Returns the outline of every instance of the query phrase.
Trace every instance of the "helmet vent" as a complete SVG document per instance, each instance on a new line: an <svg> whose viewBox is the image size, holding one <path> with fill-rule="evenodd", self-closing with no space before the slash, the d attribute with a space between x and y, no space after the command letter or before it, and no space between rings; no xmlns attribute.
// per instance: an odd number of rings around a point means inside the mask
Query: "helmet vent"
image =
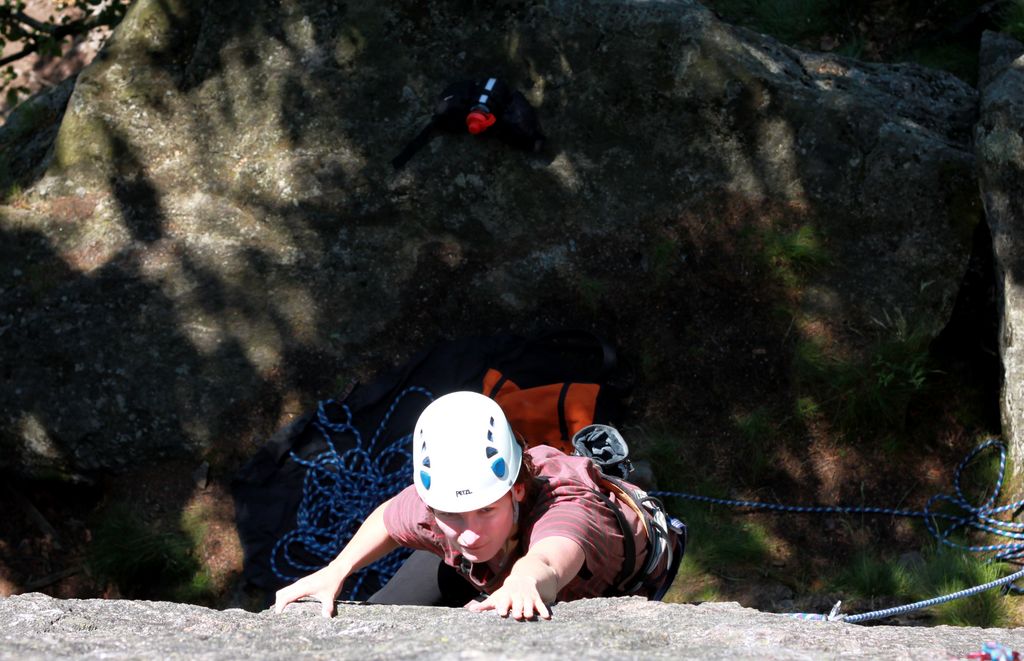
<svg viewBox="0 0 1024 661"><path fill-rule="evenodd" d="M423 486L425 490L430 490L431 479L429 474L424 471L420 471L420 479Z"/></svg>
<svg viewBox="0 0 1024 661"><path fill-rule="evenodd" d="M491 458L498 454L498 450L496 448L492 447L488 447L485 449L487 458Z"/></svg>
<svg viewBox="0 0 1024 661"><path fill-rule="evenodd" d="M493 416L491 416L490 419L490 426L493 427L495 423L495 420Z"/></svg>
<svg viewBox="0 0 1024 661"><path fill-rule="evenodd" d="M430 461L429 457L424 457L422 461L422 465L427 468L430 468Z"/></svg>
<svg viewBox="0 0 1024 661"><path fill-rule="evenodd" d="M487 433L487 439L489 442L493 442L493 433L490 429Z"/></svg>
<svg viewBox="0 0 1024 661"><path fill-rule="evenodd" d="M496 477L500 479L505 479L507 475L507 464L503 458L498 458L491 464L491 468Z"/></svg>

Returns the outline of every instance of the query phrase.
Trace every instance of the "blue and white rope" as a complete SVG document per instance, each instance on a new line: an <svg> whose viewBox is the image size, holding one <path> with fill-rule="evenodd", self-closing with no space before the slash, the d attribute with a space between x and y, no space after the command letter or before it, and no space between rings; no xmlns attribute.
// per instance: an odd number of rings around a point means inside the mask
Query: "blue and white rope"
<svg viewBox="0 0 1024 661"><path fill-rule="evenodd" d="M922 510L848 506L797 506L746 500L716 498L695 494L654 490L650 495L658 497L671 497L732 507L779 512L830 514L876 514L923 519L930 534L941 544L971 553L993 553L992 561L1019 561L1024 555L1024 541L1019 541L988 545L970 545L954 542L949 537L955 531L968 528L984 531L1007 539L1024 540L1024 523L995 517L1009 511L1013 517L1024 505L1024 498L1001 506L995 505L1003 486L1007 449L1004 443L995 439L989 439L972 450L955 469L953 480L955 495L939 494L930 497ZM990 448L999 448L999 467L995 486L990 496L980 505L972 505L963 493L961 480L964 469L982 452ZM968 596L1006 584L1016 591L1012 584L1024 575L1023 569L998 580L955 593L890 609L849 616L839 615L837 611L829 616L809 614L793 614L808 619L824 619L860 622L904 613ZM937 511L944 504L961 510L962 514L958 515ZM939 521L946 523L945 527L940 526Z"/></svg>
<svg viewBox="0 0 1024 661"><path fill-rule="evenodd" d="M352 537L368 515L383 502L411 484L411 432L379 449L379 441L396 409L407 395L418 394L432 401L434 396L426 389L414 386L403 390L394 400L367 444L353 423L351 410L346 404L327 399L319 403L316 420L312 423L326 441L326 449L310 459L302 459L293 451L290 458L308 469L304 479L302 497L296 516L296 527L281 537L271 551L271 569L277 577L288 582L296 580L299 576L326 566ZM358 594L365 580L375 574L382 584L396 572L409 553L399 551L389 555L354 574L349 597ZM355 444L347 450L339 452L331 436L351 434ZM332 422L327 412L329 406L339 407L346 417L343 422ZM318 559L319 563L302 562L294 556L297 550Z"/></svg>
<svg viewBox="0 0 1024 661"><path fill-rule="evenodd" d="M937 605L958 599L975 595L994 588L1006 585L1010 585L1024 575L1024 568L1011 574L990 582L949 594L913 603L866 613L851 615L841 615L836 618L851 623L857 623L877 619L881 619Z"/></svg>

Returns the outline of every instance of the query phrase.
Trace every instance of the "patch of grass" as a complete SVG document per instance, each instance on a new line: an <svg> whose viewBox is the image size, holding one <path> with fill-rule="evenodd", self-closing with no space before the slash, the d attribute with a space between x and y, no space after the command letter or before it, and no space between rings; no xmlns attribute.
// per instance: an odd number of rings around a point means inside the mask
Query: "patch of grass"
<svg viewBox="0 0 1024 661"><path fill-rule="evenodd" d="M772 36L786 43L794 44L804 39L839 29L842 25L837 20L842 14L843 4L837 0L718 0L712 5L723 17L730 21Z"/></svg>
<svg viewBox="0 0 1024 661"><path fill-rule="evenodd" d="M588 308L595 311L600 309L605 299L608 289L607 283L599 279L581 274L577 283L577 287L580 297Z"/></svg>
<svg viewBox="0 0 1024 661"><path fill-rule="evenodd" d="M711 575L729 575L736 566L760 567L767 561L772 543L771 535L766 528L741 516L734 516L732 511L680 498L669 497L665 503L668 510L687 524L689 535L688 547L680 573L692 587L717 582ZM678 448L687 446L685 439L668 431L630 430L629 438L638 440L634 449L637 457L651 462L660 490L694 493L715 497L729 497L722 483L712 480L701 468L685 461ZM748 420L748 429L754 434L765 422L765 414L761 413ZM698 599L698 595L687 588L686 600Z"/></svg>
<svg viewBox="0 0 1024 661"><path fill-rule="evenodd" d="M988 562L983 559L942 548L925 555L923 562L911 568L905 568L893 559L878 556L865 551L857 555L829 584L830 589L861 598L894 597L907 604L953 593L998 579L1011 571L1005 564ZM1011 622L1009 605L998 590L993 589L973 596L957 599L929 609L939 624L962 626L991 627L1007 626Z"/></svg>
<svg viewBox="0 0 1024 661"><path fill-rule="evenodd" d="M862 358L855 360L844 360L829 355L820 343L810 340L799 342L794 353L793 367L800 394L796 409L805 417L814 413L814 404L841 429L849 432L903 427L907 408L911 398L926 391L931 376L935 374L928 351L929 336L923 332L905 333L897 332L879 339L860 354Z"/></svg>
<svg viewBox="0 0 1024 661"><path fill-rule="evenodd" d="M209 531L209 526L208 521L209 513L202 508L194 507L190 507L185 510L181 517L181 526L182 530L188 537L194 546L198 546L203 543L207 536Z"/></svg>
<svg viewBox="0 0 1024 661"><path fill-rule="evenodd" d="M795 405L795 409L797 416L805 425L818 416L821 412L821 408L815 398L808 396L804 396L797 398Z"/></svg>
<svg viewBox="0 0 1024 661"><path fill-rule="evenodd" d="M195 572L187 581L174 585L170 592L171 601L197 604L212 603L212 596L216 591L216 585L209 572L201 569Z"/></svg>
<svg viewBox="0 0 1024 661"><path fill-rule="evenodd" d="M854 36L837 47L833 52L838 55L859 59L863 56L865 45L865 41L863 37L859 36Z"/></svg>
<svg viewBox="0 0 1024 661"><path fill-rule="evenodd" d="M955 43L951 44L939 44L918 48L906 54L902 59L928 67L943 70L953 74L970 85L976 85L979 62L977 48L973 48L963 44Z"/></svg>
<svg viewBox="0 0 1024 661"><path fill-rule="evenodd" d="M13 178L8 173L8 169L5 163L0 166L0 189L3 189L0 193L0 203L17 203L24 193L22 188L18 183L13 182Z"/></svg>
<svg viewBox="0 0 1024 661"><path fill-rule="evenodd" d="M748 469L750 479L756 482L765 472L771 464L771 449L774 445L776 437L776 429L772 422L771 410L766 407L761 407L749 413L736 414L732 417L736 430L743 436L745 453L745 462Z"/></svg>
<svg viewBox="0 0 1024 661"><path fill-rule="evenodd" d="M124 596L131 598L173 599L198 601L209 584L209 578L201 569L193 554L193 545L188 536L179 532L168 532L144 521L126 506L114 506L105 511L92 527L93 539L88 551L87 564L90 572L99 579L115 585Z"/></svg>
<svg viewBox="0 0 1024 661"><path fill-rule="evenodd" d="M764 406L749 413L737 414L732 417L737 429L748 443L755 444L761 444L771 439L774 433L770 418L770 411Z"/></svg>
<svg viewBox="0 0 1024 661"><path fill-rule="evenodd" d="M892 596L907 597L911 595L911 574L897 562L876 556L866 551L858 554L840 573L831 583L830 588L862 598L870 598L882 596Z"/></svg>
<svg viewBox="0 0 1024 661"><path fill-rule="evenodd" d="M0 203L6 203L22 194L21 187L17 181L6 158L0 161Z"/></svg>
<svg viewBox="0 0 1024 661"><path fill-rule="evenodd" d="M960 477L960 484L964 497L970 502L980 506L991 496L996 485L999 474L1000 462L999 453L993 449L989 449L977 455L963 470ZM1013 474L1012 469L1008 462L1004 476Z"/></svg>
<svg viewBox="0 0 1024 661"><path fill-rule="evenodd" d="M940 549L926 557L926 562L912 573L911 584L917 599L925 599L947 594L992 581L1006 575L1010 569L1003 563L988 563L982 559L945 549ZM1009 622L1009 608L999 590L992 589L976 595L951 601L932 609L941 623L961 626L994 627L1006 626Z"/></svg>
<svg viewBox="0 0 1024 661"><path fill-rule="evenodd" d="M714 602L722 600L717 578L703 570L688 554L680 564L675 580L662 601L672 603Z"/></svg>
<svg viewBox="0 0 1024 661"><path fill-rule="evenodd" d="M770 269L776 273L785 285L792 287L798 286L805 276L830 262L830 258L817 231L811 225L803 225L791 231L782 231L774 229L766 233L763 238L764 248L764 258Z"/></svg>
<svg viewBox="0 0 1024 661"><path fill-rule="evenodd" d="M651 248L649 260L650 266L656 282L659 284L666 284L671 277L674 265L677 259L677 255L679 251L677 244L671 240L666 238L662 238L655 241Z"/></svg>
<svg viewBox="0 0 1024 661"><path fill-rule="evenodd" d="M733 516L731 512L673 497L667 505L670 511L688 525L689 541L686 557L692 565L691 571L698 571L729 574L731 569L738 566L757 567L766 563L769 557L771 545L771 534L758 523ZM707 491L698 489L701 494Z"/></svg>
<svg viewBox="0 0 1024 661"><path fill-rule="evenodd" d="M683 440L670 433L638 429L630 434L631 453L635 453L638 458L648 461L652 466L661 489L680 491L690 489L687 484L692 474L692 467L685 462L679 450L683 445ZM638 442L635 447L633 444L634 437Z"/></svg>
<svg viewBox="0 0 1024 661"><path fill-rule="evenodd" d="M997 20L1001 31L1011 36L1020 41L1024 41L1024 0L1010 0L1004 3Z"/></svg>

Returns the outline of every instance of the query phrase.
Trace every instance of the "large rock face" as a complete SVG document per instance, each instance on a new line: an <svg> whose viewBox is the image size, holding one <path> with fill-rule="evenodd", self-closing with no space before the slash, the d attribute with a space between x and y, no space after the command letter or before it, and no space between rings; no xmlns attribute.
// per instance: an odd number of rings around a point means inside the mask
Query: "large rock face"
<svg viewBox="0 0 1024 661"><path fill-rule="evenodd" d="M949 315L979 210L970 137L976 113L976 92L947 74L911 66L878 66L797 51L722 23L690 1L469 3L452 0L326 3L309 0L138 0L104 53L80 77L47 159L23 167L40 175L0 213L0 330L4 376L0 459L30 472L83 473L173 453L218 451L271 429L316 398L439 337L564 325L597 328L631 353L638 385L635 410L668 411L696 437L728 426L733 405L793 397L788 367L798 341L840 358L855 356L893 320L933 335ZM535 158L468 135L438 138L398 174L388 162L428 119L436 94L452 79L498 72L527 93L551 138L545 154Z"/></svg>
<svg viewBox="0 0 1024 661"><path fill-rule="evenodd" d="M981 91L979 122L975 131L975 142L984 207L992 234L1000 312L1000 352L1004 369L1001 408L1004 434L1010 443L1013 456L1022 458L1024 451L1024 245L1021 240L1024 235L1024 44L1004 35L986 33L983 38L979 87Z"/></svg>
<svg viewBox="0 0 1024 661"><path fill-rule="evenodd" d="M35 594L0 599L0 657L23 660L94 657L109 659L143 658L178 659L262 659L321 658L325 659L412 658L563 659L567 657L602 659L698 659L721 658L794 659L929 659L964 658L990 640L1020 651L1024 646L1022 631L960 627L911 628L808 621L746 609L732 603L693 605L652 603L638 598L584 600L558 605L550 621L518 622L456 609L384 606L341 605L334 620L320 617L318 603L296 604L280 615L247 612L236 609L219 612L196 606L170 603L92 600L58 600Z"/></svg>

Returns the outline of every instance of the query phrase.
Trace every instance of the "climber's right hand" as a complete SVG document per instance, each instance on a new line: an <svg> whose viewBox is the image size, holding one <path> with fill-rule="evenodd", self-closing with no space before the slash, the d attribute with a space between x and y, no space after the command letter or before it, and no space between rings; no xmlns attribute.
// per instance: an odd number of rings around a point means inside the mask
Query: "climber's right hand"
<svg viewBox="0 0 1024 661"><path fill-rule="evenodd" d="M277 591L275 601L275 613L280 614L288 604L305 597L311 597L321 603L321 615L328 618L334 614L335 608L335 600L348 574L332 563L322 569L299 580L292 584Z"/></svg>

